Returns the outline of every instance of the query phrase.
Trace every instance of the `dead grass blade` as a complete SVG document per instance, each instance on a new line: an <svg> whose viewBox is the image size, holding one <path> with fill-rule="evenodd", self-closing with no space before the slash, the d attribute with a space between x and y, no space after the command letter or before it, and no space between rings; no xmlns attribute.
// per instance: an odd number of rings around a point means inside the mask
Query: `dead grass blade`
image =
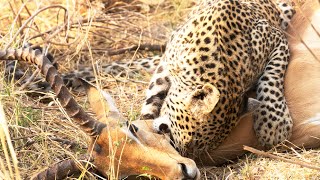
<svg viewBox="0 0 320 180"><path fill-rule="evenodd" d="M20 174L20 172L18 168L18 162L17 157L15 151L11 142L11 139L9 134L7 122L5 116L3 109L2 103L0 101L0 134L1 144L4 151L6 161L8 165L7 165L9 173L4 175L5 177L5 179L21 179ZM12 160L13 164L14 170L12 168L11 162ZM4 168L3 163L1 163L1 168L3 168ZM2 169L2 172L6 172L6 170L4 169Z"/></svg>
<svg viewBox="0 0 320 180"><path fill-rule="evenodd" d="M135 45L130 47L118 49L116 50L112 50L104 48L91 48L92 51L98 52L102 52L107 55L110 56L119 55L124 54L128 52L142 50L153 51L157 51L164 52L165 48L166 48L166 44L160 44L162 45L154 44L141 44L139 45ZM88 49L84 49L84 51L88 51Z"/></svg>
<svg viewBox="0 0 320 180"><path fill-rule="evenodd" d="M17 37L23 30L28 24L30 21L34 19L34 17L35 17L40 13L47 10L48 9L57 8L66 10L65 11L65 16L67 16L68 12L66 8L60 5L52 5L50 6L49 6L42 8L34 13L34 14L27 19L19 29L16 33L7 44L4 49L5 49L5 50L9 48ZM67 19L66 17L65 19Z"/></svg>
<svg viewBox="0 0 320 180"><path fill-rule="evenodd" d="M243 149L250 152L258 155L263 156L270 158L279 160L290 163L302 166L303 167L304 167L320 171L320 167L319 167L315 165L310 165L310 162L304 162L298 159L294 158L287 159L287 158L277 156L270 153L258 150L254 148L248 146L244 146Z"/></svg>

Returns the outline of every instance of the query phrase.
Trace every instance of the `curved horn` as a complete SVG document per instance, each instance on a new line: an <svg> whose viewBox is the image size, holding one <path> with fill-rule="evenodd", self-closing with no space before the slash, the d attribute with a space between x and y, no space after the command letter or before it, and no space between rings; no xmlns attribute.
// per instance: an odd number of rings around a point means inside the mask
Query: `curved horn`
<svg viewBox="0 0 320 180"><path fill-rule="evenodd" d="M41 73L46 77L46 80L50 85L56 95L57 95L58 99L62 106L66 111L69 116L74 119L74 120L81 128L84 131L88 134L93 137L99 135L103 128L107 125L98 121L97 121L87 114L78 104L74 99L64 84L62 79L55 68L46 56L45 56L38 50L34 50L30 48L25 48L21 49L16 49L0 50L0 60L15 60L24 61L35 64L41 69Z"/></svg>

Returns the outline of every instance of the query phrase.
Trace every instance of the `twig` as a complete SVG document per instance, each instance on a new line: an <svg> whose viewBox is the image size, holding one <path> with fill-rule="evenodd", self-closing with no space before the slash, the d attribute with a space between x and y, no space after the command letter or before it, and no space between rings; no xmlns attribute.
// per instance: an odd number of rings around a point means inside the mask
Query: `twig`
<svg viewBox="0 0 320 180"><path fill-rule="evenodd" d="M114 77L115 80L119 82L127 83L130 82L144 84L149 84L149 82L137 80L128 78L124 80L120 78Z"/></svg>
<svg viewBox="0 0 320 180"><path fill-rule="evenodd" d="M14 8L13 8L11 3L10 2L9 0L9 5L13 14L16 18L18 18L19 27L21 27L22 23L22 22L21 18L20 13L17 15L14 10ZM21 30L20 35L22 38L23 33Z"/></svg>
<svg viewBox="0 0 320 180"><path fill-rule="evenodd" d="M48 42L39 43L36 45L45 44L43 43L48 43L61 46L69 46L76 43L77 41L78 43L79 37L76 37L78 38L74 38L76 39L71 42L65 43L64 43L52 41L50 40L45 40Z"/></svg>
<svg viewBox="0 0 320 180"><path fill-rule="evenodd" d="M26 4L24 7L30 18L31 15L32 17L31 13L28 8ZM38 32L40 32L40 28L38 26L34 21L33 23L35 26ZM25 4L24 0L21 0L22 3ZM20 24L20 26L21 26L21 25Z"/></svg>
<svg viewBox="0 0 320 180"><path fill-rule="evenodd" d="M47 110L45 111L50 110L59 110L60 109L59 106L53 106L47 107L49 106L42 106L39 105L35 106L28 106L33 108L31 109L36 109Z"/></svg>
<svg viewBox="0 0 320 180"><path fill-rule="evenodd" d="M24 136L10 139L13 141L24 139L29 138L35 137L37 135L31 134L33 135Z"/></svg>
<svg viewBox="0 0 320 180"><path fill-rule="evenodd" d="M298 165L308 168L320 171L320 167L314 165L310 165L310 163L304 162L300 160L294 158L290 159L285 158L274 155L263 151L258 150L254 148L248 146L244 146L243 149L252 153L262 156L268 157L273 159L282 160L282 161Z"/></svg>
<svg viewBox="0 0 320 180"><path fill-rule="evenodd" d="M16 148L17 150L21 150L23 148L28 147L34 144L35 142L36 144L36 141L31 139L32 138L27 137L27 142L23 145Z"/></svg>
<svg viewBox="0 0 320 180"><path fill-rule="evenodd" d="M57 8L64 9L67 15L67 11L68 12L66 8L60 5L50 5L52 6L48 6L43 8L39 10L26 20L23 25L22 25L13 37L6 46L5 49L8 49L20 33L27 25L32 19L40 13L48 9L55 8Z"/></svg>
<svg viewBox="0 0 320 180"><path fill-rule="evenodd" d="M160 45L144 44L140 44L142 45L135 45L131 47L124 48L116 50L112 50L100 49L91 49L94 50L101 51L105 51L105 53L109 56L117 55L132 51L140 50L157 51L164 51L166 47L166 44ZM85 50L87 50L86 48Z"/></svg>
<svg viewBox="0 0 320 180"><path fill-rule="evenodd" d="M32 39L40 37L50 33L54 31L59 31L60 33L60 29L64 29L62 28L67 25L67 23L63 23L62 25L55 26L55 27L46 31L42 33L40 33L29 38L28 41L32 40ZM69 25L71 27L74 25L80 24L84 25L82 24L87 23L90 21L87 19L82 19L84 20L79 20L75 22L70 22ZM94 22L98 22L105 23L105 20L103 19L96 19L92 21Z"/></svg>
<svg viewBox="0 0 320 180"><path fill-rule="evenodd" d="M32 81L33 83L34 78L39 74L40 70L41 69L36 69L32 75L27 79L25 83L20 86L19 90L21 91L27 87Z"/></svg>
<svg viewBox="0 0 320 180"><path fill-rule="evenodd" d="M49 137L49 139L52 139L50 140L58 142L62 144L68 145L71 149L77 146L78 144L78 143L65 139L58 138L54 137Z"/></svg>
<svg viewBox="0 0 320 180"><path fill-rule="evenodd" d="M19 17L20 19L20 14L24 8L25 5L26 7L26 3L23 3L20 8L18 12L17 11L18 16L15 17L13 22L20 21L20 20ZM20 30L19 28L20 31L17 32L14 37L15 39L20 33L21 35L24 34L20 32L24 29L22 29ZM14 26L15 23L12 23L11 27L13 30ZM12 43L14 39L9 43L11 44ZM10 7L11 5L9 1ZM22 25L18 26L21 27L21 26Z"/></svg>
<svg viewBox="0 0 320 180"><path fill-rule="evenodd" d="M68 140L55 137L48 137L50 140L55 141L64 145L68 145L69 148L72 149L77 146L79 146L78 143ZM20 149L25 148L30 146L37 142L37 141L30 138L37 136L35 135L30 135L32 136L27 136L14 139L15 140L23 139L27 139L27 142L23 145L16 148L18 150L22 150ZM87 149L87 147L79 147L82 149Z"/></svg>
<svg viewBox="0 0 320 180"><path fill-rule="evenodd" d="M46 37L46 41L48 41L58 34L62 31L65 30L66 32L67 28L68 30L67 25L70 23L67 21L68 17L68 12L66 11L65 19L63 20L65 20L63 25L62 26L58 26L58 27L55 32L54 31L51 35L50 33L50 36Z"/></svg>

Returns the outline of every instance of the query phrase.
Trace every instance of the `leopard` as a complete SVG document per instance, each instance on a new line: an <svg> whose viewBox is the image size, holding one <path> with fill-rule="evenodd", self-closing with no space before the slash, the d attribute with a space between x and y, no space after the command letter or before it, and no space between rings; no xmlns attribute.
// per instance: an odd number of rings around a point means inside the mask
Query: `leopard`
<svg viewBox="0 0 320 180"><path fill-rule="evenodd" d="M155 127L159 132L169 130L173 144L178 151L186 156L193 156L218 147L229 134L236 125L240 117L248 112L245 107L251 103L246 94L254 88L257 94L256 100L259 102L251 113L254 119L254 129L259 142L262 146L269 148L286 140L290 137L293 124L284 95L284 77L290 55L285 30L295 12L293 7L285 3L275 3L270 0L216 0L208 1L190 16L185 23L172 33L164 54L151 80L146 93L146 99L141 111L141 119L155 119Z"/></svg>
<svg viewBox="0 0 320 180"><path fill-rule="evenodd" d="M140 59L133 62L117 62L102 66L103 73L120 74L125 70L140 69L145 69L153 74L146 92L146 97L141 110L141 120L148 119L153 119L155 128L161 133L165 131L169 133L174 147L182 154L186 156L193 156L204 151L217 148L230 133L237 123L240 117L247 112L246 106L254 101L246 96L248 91L255 89L257 94L256 101L259 102L253 110L254 124L254 129L261 145L269 147L284 141L290 137L293 123L284 96L283 82L290 55L287 39L284 32L295 12L293 8L286 3L275 3L270 0L208 0L200 4L198 9L192 12L184 23L173 32L167 44L164 54L156 57ZM94 81L95 77L93 72L96 67L87 67L61 75L68 87L78 86L77 77L82 77L89 81ZM21 79L23 72L15 69L13 63L7 66L8 72L15 72L15 78ZM43 82L33 84L32 89L50 90L48 85Z"/></svg>

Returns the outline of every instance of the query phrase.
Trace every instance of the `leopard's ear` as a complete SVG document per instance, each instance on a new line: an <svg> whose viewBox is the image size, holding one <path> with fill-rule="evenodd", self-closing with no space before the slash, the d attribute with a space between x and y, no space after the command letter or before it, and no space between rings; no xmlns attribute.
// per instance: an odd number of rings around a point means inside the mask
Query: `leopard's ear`
<svg viewBox="0 0 320 180"><path fill-rule="evenodd" d="M220 93L216 87L209 83L206 83L202 88L194 90L188 98L186 103L188 108L189 108L193 115L197 116L198 115L206 115L210 113L215 107L219 100L220 94Z"/></svg>
<svg viewBox="0 0 320 180"><path fill-rule="evenodd" d="M98 119L108 117L106 118L111 118L116 119L114 118L120 119L122 118L121 114L117 108L114 101L110 95L106 92L94 86L94 85L87 81L83 79L79 78L87 93L89 103L92 110L96 115Z"/></svg>

